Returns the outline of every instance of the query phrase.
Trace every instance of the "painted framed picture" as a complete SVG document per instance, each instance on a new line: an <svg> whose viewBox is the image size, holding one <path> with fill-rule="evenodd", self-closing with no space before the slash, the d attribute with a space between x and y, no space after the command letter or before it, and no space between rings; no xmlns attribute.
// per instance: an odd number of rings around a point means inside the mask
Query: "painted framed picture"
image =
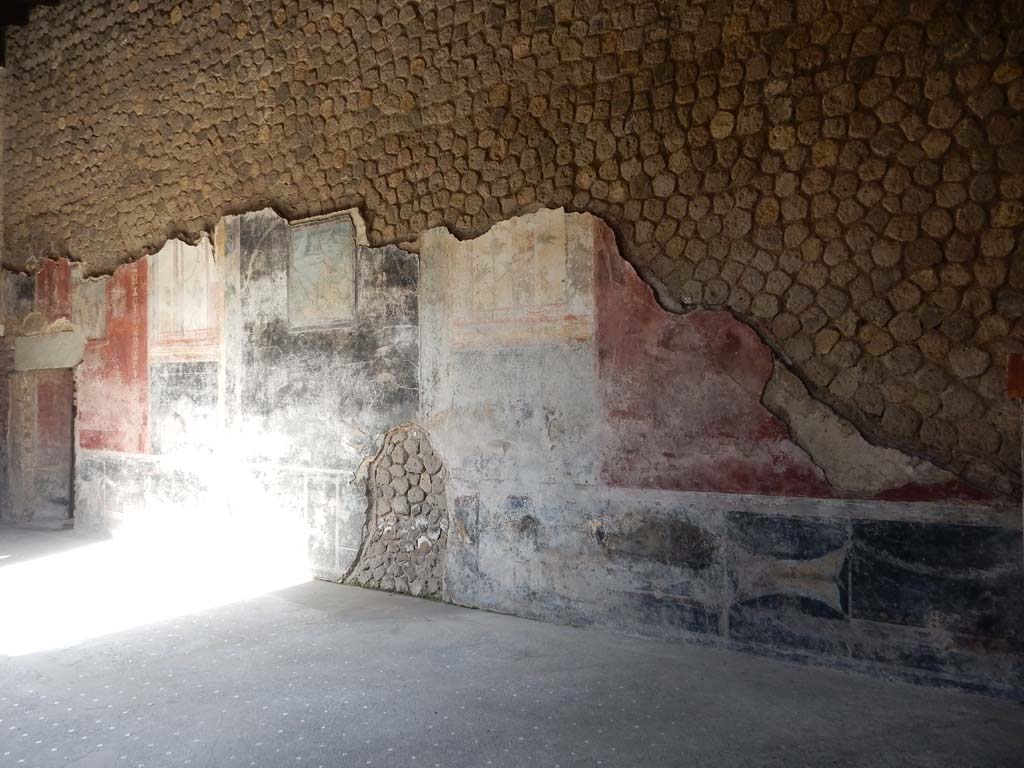
<svg viewBox="0 0 1024 768"><path fill-rule="evenodd" d="M356 320L357 298L356 292L357 256L354 225L349 216L340 215L292 224L288 276L288 306L289 326L296 330L334 327L351 323Z"/></svg>

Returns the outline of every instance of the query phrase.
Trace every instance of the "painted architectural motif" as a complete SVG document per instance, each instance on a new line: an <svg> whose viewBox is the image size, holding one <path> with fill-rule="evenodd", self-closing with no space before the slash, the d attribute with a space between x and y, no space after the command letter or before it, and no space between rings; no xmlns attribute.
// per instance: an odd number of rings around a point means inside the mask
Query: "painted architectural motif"
<svg viewBox="0 0 1024 768"><path fill-rule="evenodd" d="M326 327L353 322L356 316L356 281L357 263L355 228L348 215L342 214L293 225L291 229L290 256L288 267L288 313L291 327L296 329Z"/></svg>

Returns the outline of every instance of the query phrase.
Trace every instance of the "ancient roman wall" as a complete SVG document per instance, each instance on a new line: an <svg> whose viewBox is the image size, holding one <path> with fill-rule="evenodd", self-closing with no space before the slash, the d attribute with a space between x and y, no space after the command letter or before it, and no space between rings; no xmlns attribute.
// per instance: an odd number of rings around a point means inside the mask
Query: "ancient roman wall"
<svg viewBox="0 0 1024 768"><path fill-rule="evenodd" d="M947 683L1020 694L1024 632L1024 542L1017 503L897 447L872 444L855 426L820 401L750 326L726 311L670 312L619 252L613 231L596 216L548 209L499 223L477 239L460 240L445 229L429 230L411 251L366 246L362 219L356 210L291 222L268 210L227 217L194 247L176 240L105 278L88 279L66 261L48 261L35 276L34 311L13 321L15 383L36 384L17 407L34 424L58 423L58 400L41 397L37 380L73 368L77 399L75 525L83 531L181 533L233 549L269 545L270 556L303 556L319 577L555 621L599 625L672 639L694 639Z"/></svg>
<svg viewBox="0 0 1024 768"><path fill-rule="evenodd" d="M11 403L9 378L14 372L15 344L12 332L21 331L21 320L32 311L34 292L34 280L29 276L2 270L0 274L0 324L4 331L0 341L0 434L3 438L0 442L0 521L9 521L14 518L15 506L13 502L14 491L9 482L8 472L11 436L9 430L11 410Z"/></svg>
<svg viewBox="0 0 1024 768"><path fill-rule="evenodd" d="M674 314L660 307L652 290L620 256L611 229L593 216L544 211L497 225L480 238L462 242L443 229L430 231L421 242L422 422L449 465L452 517L446 585L452 601L551 620L596 623L658 636L724 639L737 646L793 655L825 656L844 665L896 669L940 679L1000 680L1004 690L1018 689L1024 605L1020 598L1022 542L1017 505L976 491L936 465L893 448L872 445L851 424L817 400L753 329L724 310Z"/></svg>
<svg viewBox="0 0 1024 768"><path fill-rule="evenodd" d="M13 369L13 348L5 339L0 342L0 432L4 438L0 447L0 520L7 521L13 517L10 488L8 481L8 470L9 438L8 427L10 420L10 398L8 378Z"/></svg>
<svg viewBox="0 0 1024 768"><path fill-rule="evenodd" d="M5 157L6 137L6 129L7 121L6 116L8 105L8 80L5 67L0 67L0 169L6 169ZM5 177L9 174L0 171L0 263L6 264L7 260L5 256L4 217Z"/></svg>
<svg viewBox="0 0 1024 768"><path fill-rule="evenodd" d="M897 444L984 487L1019 488L1019 436L1014 407L1002 394L1006 354L1023 349L1024 273L1020 236L1024 218L1022 4L1017 0L962 3L954 0L699 0L624 3L611 0L424 0L420 2L219 0L90 0L35 10L32 23L10 32L5 264L19 266L45 255L71 255L98 272L161 245L169 233L209 231L222 214L273 205L293 218L360 205L371 245L402 241L440 224L464 237L541 204L600 214L617 232L625 256L663 286L666 303L727 309L751 324L809 388L877 443Z"/></svg>
<svg viewBox="0 0 1024 768"><path fill-rule="evenodd" d="M305 557L318 576L398 589L414 527L376 480L388 431L416 425L444 465L444 508L432 506L427 528L444 532L444 569L431 559L420 582L450 601L559 621L597 624L1020 693L1024 632L1018 404L1005 397L1006 356L1024 350L1024 88L1021 2L796 0L659 2L423 0L419 3L91 0L35 10L29 25L11 30L6 71L3 264L32 269L32 281L7 272L10 364L15 373L75 368L76 524L84 530L226 531L236 548L257 536ZM36 388L24 389L36 424L47 423Z"/></svg>

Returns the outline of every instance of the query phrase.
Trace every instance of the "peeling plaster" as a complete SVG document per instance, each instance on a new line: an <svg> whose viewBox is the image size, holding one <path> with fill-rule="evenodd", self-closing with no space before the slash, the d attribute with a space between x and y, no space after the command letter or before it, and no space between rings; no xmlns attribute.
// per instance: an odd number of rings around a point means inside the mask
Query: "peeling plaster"
<svg viewBox="0 0 1024 768"><path fill-rule="evenodd" d="M613 231L601 218L590 214L575 214L589 216L605 231L620 267L645 285L643 294L648 295L663 315L682 319L697 316L728 316L745 329L771 357L774 375L765 384L761 404L788 427L792 443L819 469L836 496L868 497L913 487L917 494L942 496L950 494L965 498L988 498L993 489L979 491L968 485L955 473L917 456L867 440L855 425L837 412L789 369L794 363L763 336L749 319L731 310L708 306L698 301L680 303L667 293L665 286L648 270L637 269L617 248Z"/></svg>
<svg viewBox="0 0 1024 768"><path fill-rule="evenodd" d="M745 318L720 310L733 317L770 349L774 366L772 377L765 389L762 404L789 427L793 441L823 473L829 485L840 495L869 496L906 484L957 484L957 475L930 462L893 448L876 445L868 441L856 427L808 389L800 379L786 368L787 359L768 344ZM461 239L444 227L420 233L415 242L402 244L410 252L420 252L426 237L441 236L458 243L482 242L520 221L555 214L582 221L591 221L608 231L612 244L616 236L601 218L588 213L566 213L563 209L543 209L496 223L477 238ZM673 299L654 275L639 271L615 249L616 254L644 285L660 311L668 316L683 317L703 311L700 304L684 304ZM83 329L80 323L65 321L49 324L36 313L30 313L18 327L6 327L8 337L67 332L77 337ZM292 225L347 215L354 224L356 245L367 247L366 223L359 208L350 208L313 217L286 221ZM71 263L72 297L78 285L108 284L110 276L87 277L81 264ZM157 251L142 256L140 260L152 259L176 242L190 248L189 241L179 237L170 237ZM47 361L33 359L23 343L21 364L43 367ZM211 244L211 236L204 231L195 238L197 244ZM272 207L254 213L283 218ZM113 274L135 262L121 264Z"/></svg>
<svg viewBox="0 0 1024 768"><path fill-rule="evenodd" d="M423 425L448 468L444 493L450 524L445 557L445 597L459 603L555 621L589 623L671 638L697 637L843 657L856 642L875 658L895 658L912 632L927 664L986 683L1005 680L1019 660L974 641L1017 637L1014 593L1020 546L1019 521L988 498L964 500L951 473L899 451L871 445L853 426L819 401L742 317L675 304L621 256L611 229L598 217L545 209L496 224L479 238L461 240L444 228L422 233L419 258L392 246L369 250L359 212L349 209L359 258L356 325L297 330L289 326L287 279L292 224L271 209L224 218L215 229L216 278L207 285L218 312L204 312L206 337L146 335L146 323L178 305L165 297L198 297L182 270L174 269L170 292L129 285L130 274L156 270L168 254L119 268L105 287L111 338L90 341L79 375L83 418L132 440L96 441L96 431L80 430L79 521L110 528L155 508L191 530L225 514L250 530L285 520L319 578L346 579L367 552L366 520L388 522L367 505L367 482L381 461L382 435L414 422ZM90 353L128 342L141 353L138 369ZM141 418L126 418L118 384L137 382ZM130 324L112 308L131 295L142 303ZM952 644L931 622L952 622L966 639ZM871 638L857 634L855 609L873 616ZM937 563L957 582L957 590L929 581ZM911 597L891 594L894 574L917 588ZM907 486L925 487L932 495L898 495ZM179 517L186 509L203 509L204 516ZM862 606L849 595L870 595Z"/></svg>

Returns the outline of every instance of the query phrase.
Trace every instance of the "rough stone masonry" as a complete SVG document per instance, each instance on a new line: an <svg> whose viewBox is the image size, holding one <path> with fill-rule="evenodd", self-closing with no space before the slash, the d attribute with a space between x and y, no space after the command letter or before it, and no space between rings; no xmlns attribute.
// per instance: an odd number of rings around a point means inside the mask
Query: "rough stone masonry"
<svg viewBox="0 0 1024 768"><path fill-rule="evenodd" d="M369 512L360 556L347 579L348 583L425 597L440 597L442 593L448 526L445 473L442 461L434 451L425 432L418 427L401 427L389 432L379 454L372 464L368 478Z"/></svg>

